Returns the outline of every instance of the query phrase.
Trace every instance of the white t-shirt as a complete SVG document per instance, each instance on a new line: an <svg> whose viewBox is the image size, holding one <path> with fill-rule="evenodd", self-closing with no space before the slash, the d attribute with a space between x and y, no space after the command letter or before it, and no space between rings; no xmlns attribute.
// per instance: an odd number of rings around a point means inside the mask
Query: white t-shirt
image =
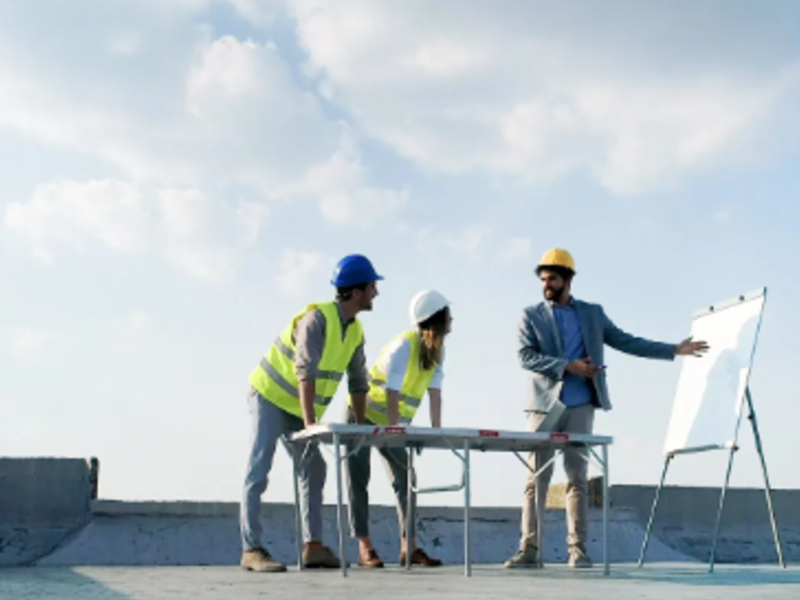
<svg viewBox="0 0 800 600"><path fill-rule="evenodd" d="M411 349L410 342L402 336L389 347L379 363L379 368L386 374L387 378L386 389L400 392L410 358ZM445 356L444 348L443 347L441 360L436 366L434 374L429 385L429 389L441 389L443 379L444 375L442 367Z"/></svg>

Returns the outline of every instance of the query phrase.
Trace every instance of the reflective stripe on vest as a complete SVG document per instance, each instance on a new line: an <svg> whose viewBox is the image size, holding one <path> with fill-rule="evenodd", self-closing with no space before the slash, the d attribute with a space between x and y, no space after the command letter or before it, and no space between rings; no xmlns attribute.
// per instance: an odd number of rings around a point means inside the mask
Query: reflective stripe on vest
<svg viewBox="0 0 800 600"><path fill-rule="evenodd" d="M294 363L295 349L293 339L293 334L296 324L305 314L314 309L318 309L325 319L325 342L315 377L315 394L314 409L317 420L321 419L335 394L353 355L363 341L363 330L361 324L357 319L349 326L343 340L339 310L334 301L310 305L303 311L295 316L251 373L249 380L251 385L266 399L285 411L302 419L302 411L298 390L299 384Z"/></svg>
<svg viewBox="0 0 800 600"><path fill-rule="evenodd" d="M379 359L370 371L369 386L366 409L367 420L378 425L388 425L388 396L386 388L387 375L382 372L382 365L389 349L395 346L399 337L407 340L410 346L410 354L403 382L399 394L399 409L400 423L407 424L411 423L418 409L436 371L436 365L429 369L423 370L420 365L420 340L418 332L412 330L399 335L392 340L382 349Z"/></svg>

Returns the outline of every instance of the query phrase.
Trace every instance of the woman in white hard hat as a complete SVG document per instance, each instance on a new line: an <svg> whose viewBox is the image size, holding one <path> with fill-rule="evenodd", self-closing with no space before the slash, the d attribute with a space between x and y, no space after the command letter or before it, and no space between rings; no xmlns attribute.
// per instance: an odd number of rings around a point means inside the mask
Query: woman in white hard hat
<svg viewBox="0 0 800 600"><path fill-rule="evenodd" d="M370 371L370 385L364 419L366 423L385 426L411 423L427 390L430 401L431 426L441 428L441 388L443 376L444 340L451 328L452 319L448 302L440 292L426 290L415 295L410 304L410 317L415 328L397 335L383 348L377 361ZM368 486L370 478L370 446L355 451L351 447L348 462L349 509L352 535L359 540L358 565L371 568L383 567L383 562L373 548L369 535L369 509ZM407 451L403 448L381 448L379 451L387 468L397 500L397 509L401 535L400 564L404 564L409 545L406 533L407 487ZM410 544L411 564L426 566L441 566L441 561L427 555L412 539ZM348 408L348 422L354 424L357 420L351 404Z"/></svg>

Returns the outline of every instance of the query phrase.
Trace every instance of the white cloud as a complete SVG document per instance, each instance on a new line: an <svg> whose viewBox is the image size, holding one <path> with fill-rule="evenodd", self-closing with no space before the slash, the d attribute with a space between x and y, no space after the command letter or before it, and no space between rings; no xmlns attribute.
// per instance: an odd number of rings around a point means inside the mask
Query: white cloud
<svg viewBox="0 0 800 600"><path fill-rule="evenodd" d="M30 241L37 256L49 264L55 262L48 247L64 244L80 248L85 247L87 242L97 242L119 252L143 251L148 245L148 213L141 193L134 186L118 181L105 180L82 183L69 181L38 186L29 202L12 202L6 207L5 224L7 228Z"/></svg>
<svg viewBox="0 0 800 600"><path fill-rule="evenodd" d="M8 346L8 350L11 356L17 358L29 358L38 356L45 352L54 339L53 334L27 327L22 327L16 329L12 334Z"/></svg>
<svg viewBox="0 0 800 600"><path fill-rule="evenodd" d="M83 183L70 181L39 186L28 202L10 202L5 211L5 227L31 244L35 256L50 264L55 262L53 249L65 246L80 250L86 249L92 243L123 254L159 253L192 277L214 281L225 281L234 276L243 252L255 243L268 211L263 204L252 202L231 203L210 197L195 189L166 188L153 190L139 188L129 183L113 180L102 180Z"/></svg>
<svg viewBox="0 0 800 600"><path fill-rule="evenodd" d="M487 227L483 226L467 226L459 232L445 237L445 243L451 248L457 252L469 255L473 255L479 252L488 242L492 236L491 230Z"/></svg>
<svg viewBox="0 0 800 600"><path fill-rule="evenodd" d="M499 246L497 253L498 260L502 262L511 262L527 258L531 255L532 246L530 238L514 237L508 239Z"/></svg>
<svg viewBox="0 0 800 600"><path fill-rule="evenodd" d="M273 43L237 39L229 35L217 38L195 17L210 3L186 0L168 8L150 0L113 7L98 0L84 0L68 5L55 4L48 12L0 10L0 127L11 128L34 139L106 161L114 178L153 189L186 188L198 190L243 189L268 200L309 198L308 190L319 191L320 180L335 172L337 186L321 204L324 216L342 219L343 214L356 214L362 206L387 206L403 194L364 186L365 174L355 149L343 149L340 123L324 114L318 98L297 79L303 76L281 57ZM79 35L51 24L79 19L90 14L91 35ZM230 259L212 250L211 263L227 263ZM176 258L184 252L178 248L173 254Z"/></svg>
<svg viewBox="0 0 800 600"><path fill-rule="evenodd" d="M532 243L529 238L521 237L503 237L484 224L476 223L451 231L435 231L429 228L417 229L415 233L417 246L422 252L431 253L445 251L478 263L493 261L500 263L510 263L530 258L532 251ZM406 232L411 230L405 229L400 229Z"/></svg>
<svg viewBox="0 0 800 600"><path fill-rule="evenodd" d="M136 335L149 330L154 326L154 318L149 312L140 309L132 311L119 318L115 322L115 327L121 333L128 335Z"/></svg>
<svg viewBox="0 0 800 600"><path fill-rule="evenodd" d="M123 56L133 56L139 51L142 45L142 37L140 33L131 31L126 32L124 31L110 37L108 44L111 53Z"/></svg>
<svg viewBox="0 0 800 600"><path fill-rule="evenodd" d="M305 193L318 198L322 214L328 219L334 222L366 226L372 224L375 220L393 213L401 209L407 204L408 192L381 188L370 187L365 181L366 173L351 139L345 133L342 137L340 149L324 163L314 167L308 171L304 184Z"/></svg>
<svg viewBox="0 0 800 600"><path fill-rule="evenodd" d="M241 15L252 22L265 27L273 24L276 17L283 14L283 2L280 0L227 0Z"/></svg>
<svg viewBox="0 0 800 600"><path fill-rule="evenodd" d="M313 287L328 265L329 260L321 254L316 252L299 251L287 248L282 254L275 279L279 292L286 297L299 297L304 295Z"/></svg>
<svg viewBox="0 0 800 600"><path fill-rule="evenodd" d="M552 177L578 170L590 173L604 186L618 193L634 193L670 184L685 173L754 152L748 143L772 112L798 91L797 56L788 56L776 47L766 62L764 34L746 24L739 29L714 31L716 52L711 56L686 41L708 37L704 6L678 16L655 6L644 11L628 4L609 9L582 4L578 12L571 3L540 3L521 0L489 5L442 0L433 15L424 1L345 0L334 3L311 0L287 0L297 22L300 41L309 54L310 70L320 76L322 86L353 118L358 130L391 145L402 155L422 165L446 171L481 170L525 180Z"/></svg>
<svg viewBox="0 0 800 600"><path fill-rule="evenodd" d="M439 231L435 232L428 228L418 229L416 233L417 247L427 253L432 253L441 249L466 257L472 260L482 261L487 252L493 237L491 229L483 225L467 225L456 231Z"/></svg>
<svg viewBox="0 0 800 600"><path fill-rule="evenodd" d="M229 280L236 271L243 252L257 241L261 227L268 213L267 206L254 202L240 203L237 207L212 198L196 190L189 189L177 190L163 190L158 197L162 233L166 254L172 262L194 277L211 280Z"/></svg>

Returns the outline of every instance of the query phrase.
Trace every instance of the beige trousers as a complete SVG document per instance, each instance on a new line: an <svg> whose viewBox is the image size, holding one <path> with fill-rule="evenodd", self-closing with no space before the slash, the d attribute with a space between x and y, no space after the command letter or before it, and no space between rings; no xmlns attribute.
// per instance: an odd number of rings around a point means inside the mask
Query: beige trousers
<svg viewBox="0 0 800 600"><path fill-rule="evenodd" d="M588 498L588 463L585 457L589 454L586 449L566 447L563 454L563 459L567 480L565 499L568 534L567 539L568 547L577 546L585 550L585 543L587 528ZM540 474L538 487L530 469L524 496L521 528L522 534L520 546L523 550L528 546L536 547L537 533L536 504L536 494L540 494L540 506L545 507L548 488L552 477L554 463ZM567 408L554 431L574 433L592 433L595 406L588 404L573 408ZM529 466L535 472L553 457L554 451L538 451L529 454ZM546 418L546 413L533 412L529 414L528 425L529 430L533 430Z"/></svg>

